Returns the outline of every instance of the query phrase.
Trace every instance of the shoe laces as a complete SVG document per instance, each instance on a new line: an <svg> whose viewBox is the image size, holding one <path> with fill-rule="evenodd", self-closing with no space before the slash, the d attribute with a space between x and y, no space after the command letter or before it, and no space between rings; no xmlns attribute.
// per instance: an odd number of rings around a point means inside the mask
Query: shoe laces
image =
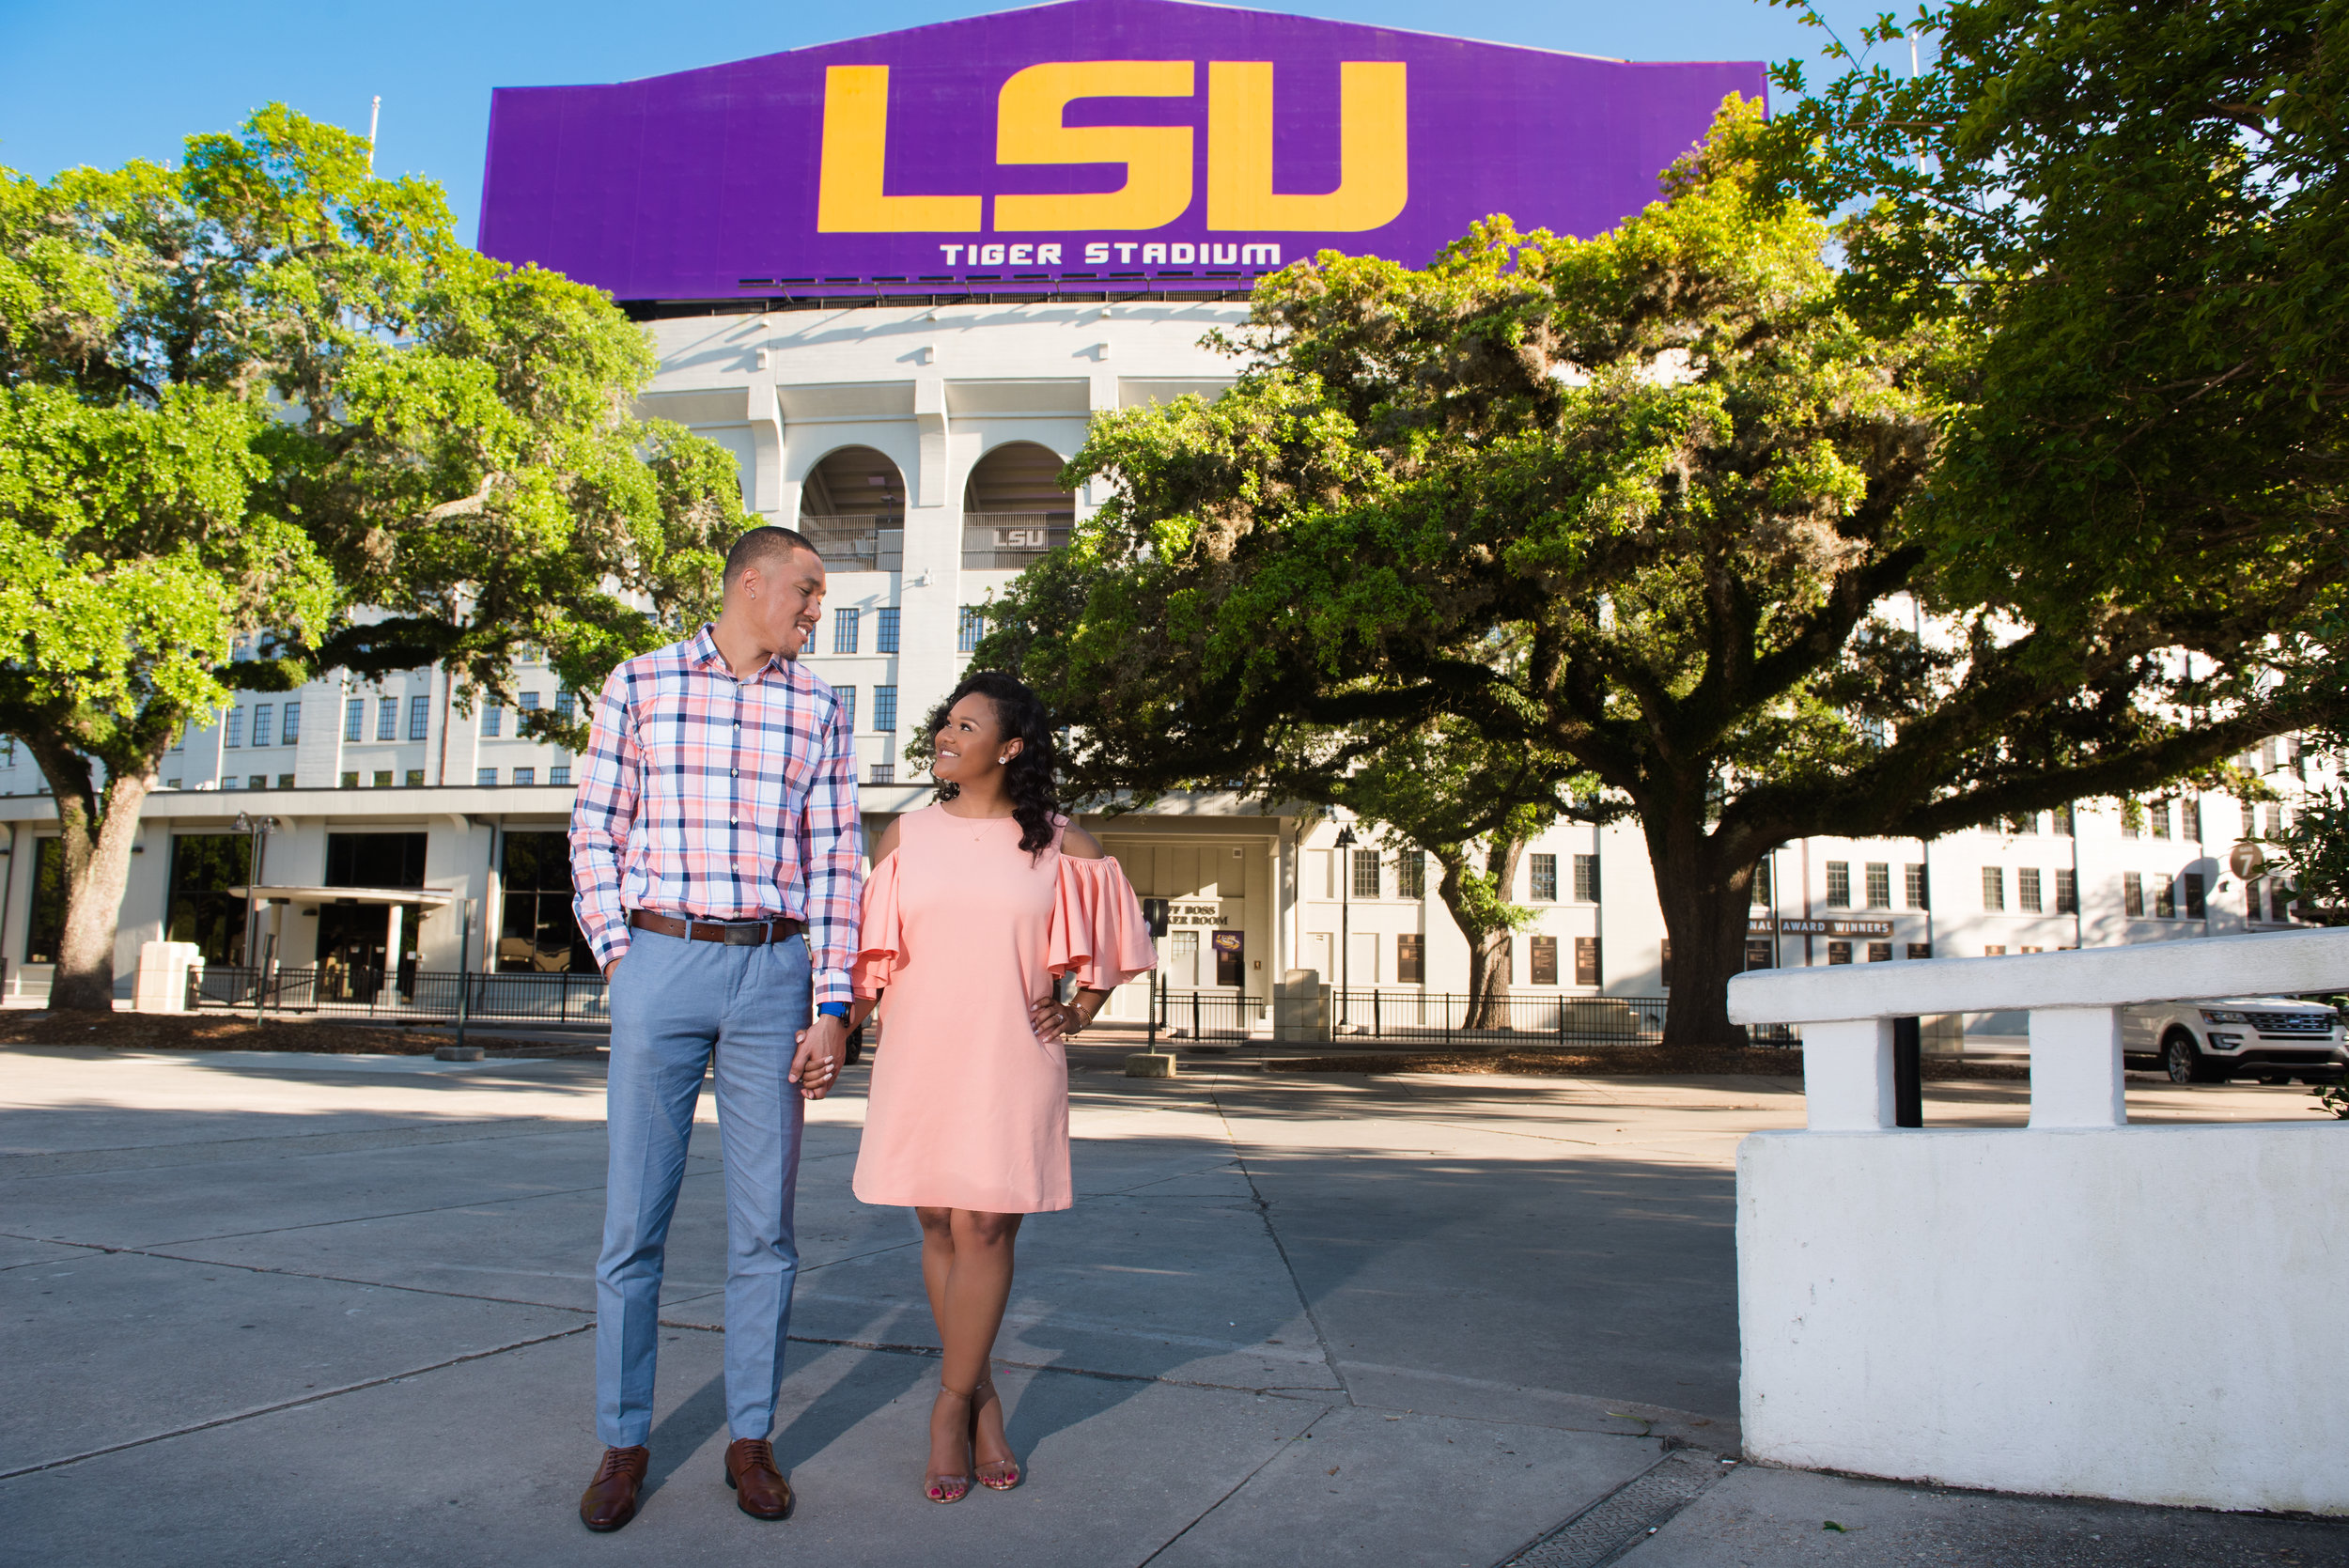
<svg viewBox="0 0 2349 1568"><path fill-rule="evenodd" d="M599 1483L620 1474L632 1471L643 1451L635 1448L608 1447L594 1480Z"/></svg>
<svg viewBox="0 0 2349 1568"><path fill-rule="evenodd" d="M739 1445L740 1461L743 1467L762 1466L772 1468L774 1465L770 1440L766 1439L744 1440Z"/></svg>

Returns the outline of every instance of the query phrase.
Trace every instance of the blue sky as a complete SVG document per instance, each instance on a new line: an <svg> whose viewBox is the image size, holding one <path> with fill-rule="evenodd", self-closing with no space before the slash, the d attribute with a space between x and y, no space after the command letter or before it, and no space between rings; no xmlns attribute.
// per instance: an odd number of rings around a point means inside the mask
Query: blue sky
<svg viewBox="0 0 2349 1568"><path fill-rule="evenodd" d="M0 163L40 178L76 164L116 165L135 157L176 163L184 135L231 128L255 107L280 99L307 115L366 132L371 97L383 97L378 168L428 175L444 184L466 239L475 222L490 90L496 86L622 80L1012 8L984 0L866 0L856 6L749 8L703 0L570 0L561 6L449 0L359 7L328 0L0 0ZM1440 6L1389 0L1293 0L1255 8L1638 60L1814 57L1821 35L1759 0L1511 0ZM1880 6L1827 0L1822 8L1849 39Z"/></svg>

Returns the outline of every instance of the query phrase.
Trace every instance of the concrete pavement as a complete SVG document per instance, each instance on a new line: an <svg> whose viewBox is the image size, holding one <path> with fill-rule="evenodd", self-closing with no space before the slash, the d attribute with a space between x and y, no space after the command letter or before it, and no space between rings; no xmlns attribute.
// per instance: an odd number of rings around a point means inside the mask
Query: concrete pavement
<svg viewBox="0 0 2349 1568"><path fill-rule="evenodd" d="M599 1063L0 1050L0 1561L70 1563L680 1562L753 1550L848 1565L926 1558L1028 1564L1685 1564L1902 1561L2349 1562L2349 1527L1955 1494L1722 1465L1736 1450L1731 1157L1744 1131L1799 1121L1797 1086L1784 1080L1291 1077L1191 1063L1172 1082L1075 1074L1078 1208L1031 1221L1000 1355L1027 1486L939 1509L918 1493L934 1354L909 1218L848 1195L863 1074L812 1116L799 1208L804 1263L775 1446L803 1498L793 1522L763 1526L735 1512L720 1479L720 1200L714 1127L698 1139L671 1247L652 1483L642 1517L613 1538L587 1536L570 1511L594 1460L588 1309L603 1163ZM2132 1088L2132 1113L2145 1117L2303 1116L2296 1090ZM2019 1084L1934 1085L1932 1120L2020 1121ZM1994 1557L2009 1538L2108 1555Z"/></svg>

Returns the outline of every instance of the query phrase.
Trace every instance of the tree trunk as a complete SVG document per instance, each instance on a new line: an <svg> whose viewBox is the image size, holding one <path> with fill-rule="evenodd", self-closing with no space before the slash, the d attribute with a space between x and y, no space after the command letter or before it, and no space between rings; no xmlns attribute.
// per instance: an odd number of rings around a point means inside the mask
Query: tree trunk
<svg viewBox="0 0 2349 1568"><path fill-rule="evenodd" d="M1495 834L1486 841L1486 864L1481 879L1470 865L1470 847L1436 852L1443 873L1439 890L1440 899L1466 939L1469 947L1468 1002L1462 1027L1475 1029L1498 1028L1506 1021L1506 988L1501 980L1514 926L1502 916L1527 841L1522 835Z"/></svg>
<svg viewBox="0 0 2349 1568"><path fill-rule="evenodd" d="M1700 819L1688 823L1661 821L1652 815L1643 818L1671 951L1669 999L1661 1043L1666 1046L1713 1047L1748 1044L1745 1029L1729 1020L1726 992L1727 982L1744 969L1754 860L1728 865Z"/></svg>
<svg viewBox="0 0 2349 1568"><path fill-rule="evenodd" d="M90 759L53 744L34 746L57 804L65 909L50 1001L53 1011L111 1014L114 1009L114 957L120 909L141 805L152 784L152 771L128 770L98 786Z"/></svg>

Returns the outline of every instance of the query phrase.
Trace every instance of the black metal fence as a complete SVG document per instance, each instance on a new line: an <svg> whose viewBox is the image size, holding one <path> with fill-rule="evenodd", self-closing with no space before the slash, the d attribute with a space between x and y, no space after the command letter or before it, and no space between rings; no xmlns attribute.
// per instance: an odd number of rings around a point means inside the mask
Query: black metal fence
<svg viewBox="0 0 2349 1568"><path fill-rule="evenodd" d="M1170 990L1153 995L1159 1034L1168 1040L1203 1042L1243 1041L1250 1037L1251 1026L1264 1023L1269 1017L1269 1003L1231 991Z"/></svg>
<svg viewBox="0 0 2349 1568"><path fill-rule="evenodd" d="M1660 1041L1667 1003L1664 999L1572 996L1517 992L1487 998L1480 1010L1467 994L1392 989L1331 991L1330 1014L1334 1035L1449 1044L1465 1043L1505 1045L1555 1044L1655 1045Z"/></svg>
<svg viewBox="0 0 2349 1568"><path fill-rule="evenodd" d="M563 1024L608 1024L608 984L601 974L519 972L474 973L409 970L397 976L379 970L305 968L276 970L257 1005L262 1012L362 1017L449 1019L457 1017L461 1003L468 1017L486 1021L518 1021ZM257 972L250 967L210 966L190 975L189 1007L255 1009Z"/></svg>

